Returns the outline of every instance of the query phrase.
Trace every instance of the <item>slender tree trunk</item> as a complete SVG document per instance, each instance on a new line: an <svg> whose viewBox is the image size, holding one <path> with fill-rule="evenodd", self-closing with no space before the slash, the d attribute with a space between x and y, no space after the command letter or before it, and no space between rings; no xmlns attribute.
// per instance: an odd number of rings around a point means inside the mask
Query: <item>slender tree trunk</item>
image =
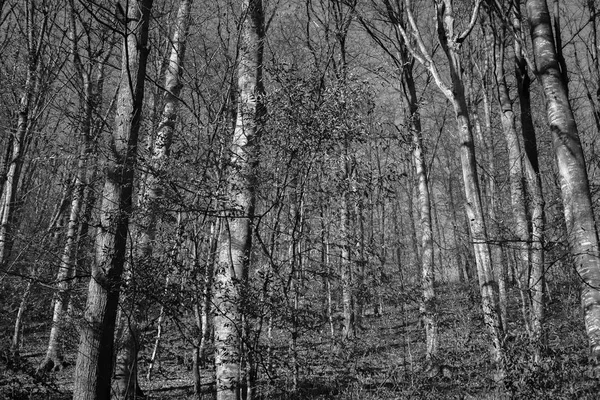
<svg viewBox="0 0 600 400"><path fill-rule="evenodd" d="M80 224L80 216L84 201L88 165L90 156L93 115L97 107L100 94L98 90L104 78L104 65L100 65L98 78L93 82L89 73L84 69L80 58L76 39L77 35L75 26L75 8L72 0L71 0L69 14L69 38L71 42L71 57L82 88L79 100L81 122L79 128L79 144L80 148L68 222L67 226L66 239L57 276L57 291L54 296L53 318L48 347L45 357L37 370L62 370L64 363L59 342L70 299L69 292L71 285L71 279L74 275L77 243Z"/></svg>
<svg viewBox="0 0 600 400"><path fill-rule="evenodd" d="M494 150L491 116L491 107L488 94L489 91L487 77L482 76L483 89L482 87L483 116L485 131L488 137L484 139L483 131L480 127L482 141L485 154L484 158L487 170L486 176L487 176L486 196L488 203L489 229L492 244L491 247L492 264L498 286L499 304L501 321L505 329L508 310L508 301L506 277L506 264L502 253L500 229L497 216L498 204L498 196L496 192L496 168ZM477 112L474 112L474 118L478 117Z"/></svg>
<svg viewBox="0 0 600 400"><path fill-rule="evenodd" d="M47 25L47 16L43 21L43 25L37 29L34 17L36 7L33 1L27 1L26 6L27 51L28 55L27 71L24 88L20 99L16 131L11 139L12 150L7 150L7 159L9 160L0 195L0 267L4 266L10 254L12 245L12 230L15 223L14 218L15 206L18 198L17 191L24 160L28 137L31 133L31 109L35 92L38 88L39 76L39 61ZM34 36L38 31L38 38Z"/></svg>
<svg viewBox="0 0 600 400"><path fill-rule="evenodd" d="M500 315L497 284L494 277L482 203L477 180L476 164L473 138L470 128L466 103L463 99L458 98L454 104L461 145L460 151L466 198L466 210L472 237L483 307L484 319L489 330L492 342L491 350L494 361L501 367L503 354L502 347L502 323Z"/></svg>
<svg viewBox="0 0 600 400"><path fill-rule="evenodd" d="M581 292L581 301L589 343L591 360L595 375L599 377L600 345L600 264L598 242L598 235L595 223L584 156L579 137L579 133L568 98L567 83L565 79L566 71L562 70L555 46L548 7L545 0L528 0L526 4L531 28L531 35L538 74L546 97L547 116L553 140L556 160L558 165L560 183L566 223L568 244L575 263L575 267L582 281Z"/></svg>
<svg viewBox="0 0 600 400"><path fill-rule="evenodd" d="M148 364L146 378L148 381L151 379L152 373L159 357L159 352L161 340L162 340L163 328L165 321L165 316L164 305L162 305L159 312L159 316L156 323L157 327L157 332L155 341L151 355ZM170 279L170 275L167 275L165 282L165 293L169 290Z"/></svg>
<svg viewBox="0 0 600 400"><path fill-rule="evenodd" d="M201 314L202 327L199 351L202 362L206 359L206 350L212 335L213 327L212 319L208 317L212 314L212 293L215 266L218 253L218 239L220 235L220 226L216 220L211 223L211 236L209 246L209 256L207 262L204 278L204 286L202 295Z"/></svg>
<svg viewBox="0 0 600 400"><path fill-rule="evenodd" d="M520 274L526 275L530 261L530 236L528 227L524 181L524 175L522 159L523 155L516 128L514 113L505 77L504 60L504 32L498 32L494 37L492 32L496 27L492 26L489 30L490 42L494 44L494 56L496 60L495 75L495 81L498 101L501 112L500 116L505 140L508 151L509 177L512 212L514 220L514 234L517 240L517 250L519 255L516 267ZM521 278L519 288L522 292L526 287L526 282Z"/></svg>
<svg viewBox="0 0 600 400"><path fill-rule="evenodd" d="M72 199L65 244L56 280L57 284L57 291L54 297L54 303L52 324L46 356L38 368L39 371L62 370L64 363L59 342L62 331L62 327L69 302L69 291L71 286L70 282L73 275L74 264L74 258L79 222L79 217L82 205L85 186L86 160L88 155L87 148L87 138L84 138L81 146L81 150L74 190Z"/></svg>
<svg viewBox="0 0 600 400"><path fill-rule="evenodd" d="M344 185L346 188L342 194L342 203L340 211L340 234L342 239L342 243L340 265L340 274L342 291L343 326L342 333L342 339L352 339L356 336L355 325L355 311L353 277L351 242L351 206L350 191L351 170L350 161L344 160L344 166L346 181Z"/></svg>
<svg viewBox="0 0 600 400"><path fill-rule="evenodd" d="M140 197L140 208L141 220L137 225L138 236L137 267L151 263L153 247L156 233L157 217L158 211L157 206L163 195L164 182L178 110L180 93L182 88L181 75L185 53L186 41L190 24L191 0L181 0L179 4L176 26L173 36L170 55L167 68L165 72L164 103L162 114L153 146L151 150L150 171L145 178L144 192ZM117 390L120 397L124 399L142 395L138 382L137 371L137 356L141 345L139 335L141 322L137 304L129 304L130 317L125 326L123 352L118 356L115 374Z"/></svg>
<svg viewBox="0 0 600 400"><path fill-rule="evenodd" d="M531 224L529 265L523 270L518 272L518 279L522 297L527 296L527 301L523 300L523 307L529 307L524 312L524 316L530 335L530 339L534 352L534 361L538 362L541 356L540 352L545 340L542 329L544 314L544 265L543 234L545 227L544 202L538 158L536 136L531 109L530 86L531 82L528 72L528 64L524 56L522 47L525 37L521 28L520 2L512 2L512 12L513 30L515 35L514 48L515 73L516 77L519 97L520 113L524 151L523 164L526 182L526 186L530 199L528 205Z"/></svg>
<svg viewBox="0 0 600 400"><path fill-rule="evenodd" d="M497 379L503 379L505 372L503 362L503 328L501 318L498 295L498 288L494 276L483 206L477 175L474 140L465 95L463 72L461 63L459 38L464 39L470 32L475 23L480 3L476 3L469 26L464 32L459 34L454 31L454 13L452 0L445 0L441 2L436 2L436 7L439 41L449 62L451 87L446 86L440 77L439 72L433 63L428 65L436 83L451 103L453 107L457 124L460 147L460 155L466 199L466 212L469 224L477 268L485 324L489 330L491 342L490 348L492 359L497 366ZM409 13L413 30L417 30L413 17ZM419 43L422 48L422 38L418 37Z"/></svg>
<svg viewBox="0 0 600 400"><path fill-rule="evenodd" d="M239 54L238 79L239 96L236 125L230 148L231 155L227 180L226 206L228 210L226 217L222 219L221 235L218 253L218 265L215 275L214 316L215 344L216 384L217 400L236 400L242 394L245 381L241 364L241 348L243 301L249 266L255 204L255 174L257 163L257 141L262 129L262 98L264 90L262 85L262 66L264 31L264 20L261 0L244 0L242 4L243 21Z"/></svg>
<svg viewBox="0 0 600 400"><path fill-rule="evenodd" d="M146 66L148 51L147 47L149 22L152 0L129 1L124 29L126 33L123 38L121 73L115 125L110 145L111 153L109 157L100 213L100 226L97 233L95 261L92 267L92 275L88 289L88 295L81 332L74 383L74 399L79 400L91 399L98 400L110 399L111 391L115 325L123 268L126 252L129 222L132 206L132 190L143 99Z"/></svg>
<svg viewBox="0 0 600 400"><path fill-rule="evenodd" d="M11 356L14 360L18 360L20 357L20 351L22 339L23 321L26 309L29 301L29 297L31 293L34 283L34 278L32 277L28 281L25 289L22 296L20 304L18 309L14 327L12 340L11 345ZM36 274L32 272L32 275Z"/></svg>
<svg viewBox="0 0 600 400"><path fill-rule="evenodd" d="M421 238L420 250L422 298L420 306L421 317L425 327L426 337L426 358L428 362L435 363L438 350L438 325L437 302L434 289L435 283L432 217L431 212L432 208L430 198L428 173L424 153L421 120L419 110L419 101L411 68L407 66L403 72L404 97L408 107L409 115L409 126L411 126L413 147L413 162L417 183L419 203ZM402 59L406 61L406 55Z"/></svg>

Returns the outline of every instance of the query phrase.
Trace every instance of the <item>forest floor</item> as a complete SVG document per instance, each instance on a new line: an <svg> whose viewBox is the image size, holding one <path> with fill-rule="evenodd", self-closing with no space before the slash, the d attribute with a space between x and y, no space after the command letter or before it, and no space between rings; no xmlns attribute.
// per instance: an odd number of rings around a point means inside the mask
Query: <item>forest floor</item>
<svg viewBox="0 0 600 400"><path fill-rule="evenodd" d="M587 345L578 298L576 283L553 286L548 305L546 325L548 336L548 344L541 365L535 367L530 360L529 345L521 323L516 291L512 293L510 335L506 342L506 357L507 375L503 387L494 381L494 372L489 360L485 329L477 297L461 284L443 284L438 287L440 314L440 361L445 367L436 374L426 371L424 359L424 333L418 322L417 292L397 298L396 305L385 310L383 316L365 316L357 339L344 342L331 338L327 323L318 332L312 329L302 333L297 342L298 381L295 389L289 347L289 334L275 331L271 362L274 371L269 380L265 374L259 376L258 397L264 399L533 399L598 399L600 391L600 382L588 376ZM43 357L49 325L31 323L25 331L21 363L11 364L6 352L0 352L0 399L40 399L57 400L70 398L77 340L75 333L67 345L69 366L59 372L36 377L35 369ZM192 374L189 363L181 354L187 354L184 343L175 336L165 341L160 364L156 368L151 380L146 380L147 362L140 362L140 384L150 399L194 399ZM204 399L213 399L214 377L211 369L203 369L202 374ZM0 327L6 331L11 327Z"/></svg>

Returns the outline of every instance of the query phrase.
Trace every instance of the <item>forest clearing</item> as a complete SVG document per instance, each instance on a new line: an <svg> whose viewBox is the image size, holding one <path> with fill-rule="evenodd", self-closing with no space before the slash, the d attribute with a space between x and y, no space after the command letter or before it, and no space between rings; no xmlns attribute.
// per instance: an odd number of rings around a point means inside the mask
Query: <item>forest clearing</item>
<svg viewBox="0 0 600 400"><path fill-rule="evenodd" d="M231 400L278 399L593 399L600 383L600 244L598 229L600 194L600 13L597 0L213 0L0 0L0 190L0 399L121 400L175 398Z"/></svg>

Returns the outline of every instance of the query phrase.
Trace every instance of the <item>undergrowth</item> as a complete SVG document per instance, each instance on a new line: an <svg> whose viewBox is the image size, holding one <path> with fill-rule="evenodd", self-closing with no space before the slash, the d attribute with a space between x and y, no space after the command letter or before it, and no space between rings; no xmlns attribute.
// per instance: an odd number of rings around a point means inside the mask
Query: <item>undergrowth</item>
<svg viewBox="0 0 600 400"><path fill-rule="evenodd" d="M337 333L333 338L326 322L316 329L302 331L296 342L297 375L295 379L293 358L290 349L290 330L274 329L271 342L262 341L256 359L259 364L257 398L266 400L287 399L441 399L597 399L600 384L588 374L587 341L574 285L556 286L548 304L545 326L547 334L541 362L535 365L531 359L530 344L521 322L517 293L512 293L509 310L510 320L504 361L507 373L502 384L494 379L495 371L490 362L487 334L477 296L462 284L441 284L437 289L439 297L440 352L438 361L446 369L433 375L424 361L424 331L420 325L417 296L407 296L385 310L382 316L367 315L362 320L356 339L342 341ZM60 380L53 374L37 375L34 368L39 360L34 357L15 360L6 346L0 351L0 399L70 399L73 365L62 371ZM177 362L186 343L173 332L165 338L162 360L151 381L141 380L142 388L154 399L196 398L191 388L192 376L187 365ZM203 399L212 399L213 369L208 365L202 372L205 385ZM47 338L41 335L36 342L30 339L24 350L41 351ZM145 372L147 355L152 346L146 346L140 366L141 377ZM267 348L272 350L267 357Z"/></svg>

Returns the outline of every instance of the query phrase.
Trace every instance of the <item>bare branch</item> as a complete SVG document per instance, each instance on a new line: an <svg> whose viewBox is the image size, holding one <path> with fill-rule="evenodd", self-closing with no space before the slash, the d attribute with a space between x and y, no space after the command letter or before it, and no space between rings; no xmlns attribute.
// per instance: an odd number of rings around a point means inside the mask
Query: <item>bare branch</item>
<svg viewBox="0 0 600 400"><path fill-rule="evenodd" d="M483 0L477 0L477 2L474 7L470 22L468 26L465 31L461 34L460 34L456 40L457 43L462 43L470 33L474 27L476 23L478 16L479 11L482 1Z"/></svg>

